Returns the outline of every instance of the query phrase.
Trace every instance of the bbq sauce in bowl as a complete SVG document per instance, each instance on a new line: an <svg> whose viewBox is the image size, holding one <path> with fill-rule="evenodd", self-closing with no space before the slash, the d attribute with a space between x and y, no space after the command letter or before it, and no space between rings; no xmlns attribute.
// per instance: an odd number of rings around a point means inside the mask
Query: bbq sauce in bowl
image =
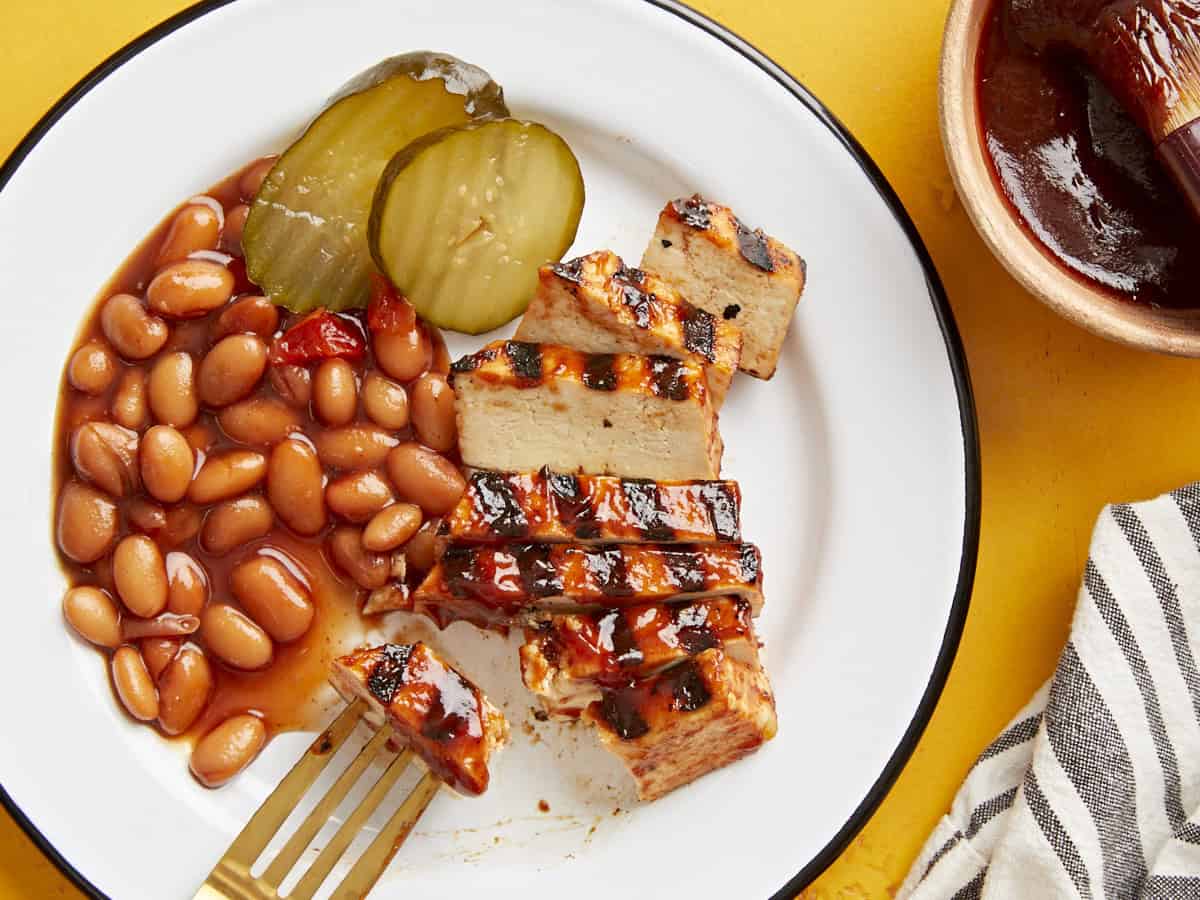
<svg viewBox="0 0 1200 900"><path fill-rule="evenodd" d="M1008 20L1007 0L996 0L981 39L977 69L980 127L994 177L1020 220L1052 258L1074 274L1131 302L1168 309L1200 308L1200 228L1157 162L1152 144L1094 74L1065 51L1035 52L1017 37Z"/></svg>

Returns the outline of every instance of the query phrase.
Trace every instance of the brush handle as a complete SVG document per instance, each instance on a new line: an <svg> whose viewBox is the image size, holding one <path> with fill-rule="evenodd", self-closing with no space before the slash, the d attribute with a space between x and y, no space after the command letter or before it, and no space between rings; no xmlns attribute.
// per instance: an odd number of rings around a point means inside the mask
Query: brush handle
<svg viewBox="0 0 1200 900"><path fill-rule="evenodd" d="M1160 160L1180 190L1193 213L1200 219L1200 117L1177 129L1166 137L1158 144L1157 151Z"/></svg>

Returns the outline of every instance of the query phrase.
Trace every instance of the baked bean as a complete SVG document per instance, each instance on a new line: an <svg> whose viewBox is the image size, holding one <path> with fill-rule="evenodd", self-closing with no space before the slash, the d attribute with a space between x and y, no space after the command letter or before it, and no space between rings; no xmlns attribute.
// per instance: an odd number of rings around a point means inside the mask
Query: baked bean
<svg viewBox="0 0 1200 900"><path fill-rule="evenodd" d="M146 291L146 299L151 309L160 314L179 319L200 317L225 304L231 297L235 286L233 274L224 266L212 261L201 259L187 259L167 265L151 281Z"/></svg>
<svg viewBox="0 0 1200 900"><path fill-rule="evenodd" d="M214 250L218 245L221 232L221 223L216 211L208 205L197 203L187 205L176 214L161 245L156 261L158 267L187 258L190 253L201 250Z"/></svg>
<svg viewBox="0 0 1200 900"><path fill-rule="evenodd" d="M399 430L407 427L409 420L409 412L408 395L402 386L372 370L364 379L362 391L363 407L368 416L381 427L392 430Z"/></svg>
<svg viewBox="0 0 1200 900"><path fill-rule="evenodd" d="M166 511L166 524L162 531L157 535L157 539L162 547L167 548L178 546L190 540L199 532L201 525L201 514L199 509L190 505L177 505Z"/></svg>
<svg viewBox="0 0 1200 900"><path fill-rule="evenodd" d="M368 523L363 532L363 544L367 549L381 552L391 550L405 543L417 533L423 521L421 509L417 505L409 503L396 503L378 512Z"/></svg>
<svg viewBox="0 0 1200 900"><path fill-rule="evenodd" d="M166 553L165 561L168 583L168 611L176 615L199 616L207 603L210 589L207 575L202 565L187 553L176 551Z"/></svg>
<svg viewBox="0 0 1200 900"><path fill-rule="evenodd" d="M225 224L221 237L220 245L223 250L236 256L243 256L242 240L245 224L250 210L248 204L239 204L226 213Z"/></svg>
<svg viewBox="0 0 1200 900"><path fill-rule="evenodd" d="M354 418L357 405L357 384L354 370L347 361L339 359L329 359L319 365L312 380L312 403L315 416L328 426L345 425Z"/></svg>
<svg viewBox="0 0 1200 900"><path fill-rule="evenodd" d="M160 703L158 719L162 730L169 735L176 735L187 731L200 716L213 690L214 678L211 667L202 651L193 646L187 646L178 652L162 672L158 680Z"/></svg>
<svg viewBox="0 0 1200 900"><path fill-rule="evenodd" d="M167 514L163 507L140 497L135 497L125 507L126 516L131 527L144 533L153 534L163 529L167 523Z"/></svg>
<svg viewBox="0 0 1200 900"><path fill-rule="evenodd" d="M279 318L278 308L264 296L246 296L237 300L220 313L214 324L211 337L214 342L233 334L253 334L265 340L270 338L277 329Z"/></svg>
<svg viewBox="0 0 1200 900"><path fill-rule="evenodd" d="M163 347L169 336L169 328L164 320L149 313L139 298L127 293L113 295L104 305L100 314L100 323L104 335L122 357L133 360L141 360L154 355Z"/></svg>
<svg viewBox="0 0 1200 900"><path fill-rule="evenodd" d="M63 613L69 624L85 639L94 644L111 649L120 645L121 641L119 608L105 590L92 586L71 587L65 594L63 601Z"/></svg>
<svg viewBox="0 0 1200 900"><path fill-rule="evenodd" d="M166 608L168 592L167 574L164 559L156 543L146 535L137 534L125 537L117 545L113 554L113 576L118 596L129 611L142 618L150 618L156 616Z"/></svg>
<svg viewBox="0 0 1200 900"><path fill-rule="evenodd" d="M294 438L280 442L272 451L267 476L267 496L280 517L292 530L304 535L311 535L321 531L326 521L324 490L324 475L316 453L308 443Z"/></svg>
<svg viewBox="0 0 1200 900"><path fill-rule="evenodd" d="M430 368L432 361L432 348L423 328L418 324L412 328L401 332L375 334L373 344L376 362L385 373L396 380L407 382L415 379Z"/></svg>
<svg viewBox="0 0 1200 900"><path fill-rule="evenodd" d="M125 370L118 383L111 406L112 417L118 425L138 432L145 426L148 415L148 408L146 394L146 380L144 372L138 368Z"/></svg>
<svg viewBox="0 0 1200 900"><path fill-rule="evenodd" d="M420 444L410 442L400 445L391 451L387 461L387 470L400 496L417 504L429 515L440 515L446 513L455 505L465 489L466 483L461 473L455 465L445 458Z"/></svg>
<svg viewBox="0 0 1200 900"><path fill-rule="evenodd" d="M106 345L99 341L94 340L86 343L76 350L68 362L67 377L71 386L84 393L95 396L106 392L116 378L118 366L113 354Z"/></svg>
<svg viewBox="0 0 1200 900"><path fill-rule="evenodd" d="M200 535L200 541L203 548L214 555L223 555L233 549L265 535L270 532L273 522L273 514L270 506L260 495L250 495L225 501L210 510L204 520Z"/></svg>
<svg viewBox="0 0 1200 900"><path fill-rule="evenodd" d="M307 632L312 623L315 612L308 588L279 559L264 555L257 555L235 567L230 574L230 588L247 613L276 641L284 643L297 639Z"/></svg>
<svg viewBox="0 0 1200 900"><path fill-rule="evenodd" d="M167 425L156 425L147 430L141 439L140 466L142 480L148 492L156 499L165 503L176 503L187 494L194 467L194 458L192 449L185 438L177 429Z"/></svg>
<svg viewBox="0 0 1200 900"><path fill-rule="evenodd" d="M266 741L266 728L258 718L249 714L240 714L227 719L202 738L193 749L190 764L191 771L200 783L210 788L216 788L226 783L250 764L261 751Z"/></svg>
<svg viewBox="0 0 1200 900"><path fill-rule="evenodd" d="M140 651L151 678L157 683L159 678L177 654L181 643L180 639L155 637L142 639L139 643Z"/></svg>
<svg viewBox="0 0 1200 900"><path fill-rule="evenodd" d="M147 384L147 391L150 410L159 422L179 428L190 425L196 418L199 407L195 384L194 362L188 353L182 351L169 353L159 357L151 368Z"/></svg>
<svg viewBox="0 0 1200 900"><path fill-rule="evenodd" d="M200 364L197 382L199 394L202 401L210 406L224 406L244 398L251 392L261 379L267 363L267 348L264 342L254 335L236 334L223 338L207 353Z"/></svg>
<svg viewBox="0 0 1200 900"><path fill-rule="evenodd" d="M218 435L215 428L205 420L199 420L181 431L186 441L196 454L207 453L218 442Z"/></svg>
<svg viewBox="0 0 1200 900"><path fill-rule="evenodd" d="M447 452L457 444L457 431L454 392L443 375L427 373L420 377L411 390L411 414L413 427L417 437L423 444L440 452Z"/></svg>
<svg viewBox="0 0 1200 900"><path fill-rule="evenodd" d="M407 563L415 572L427 572L432 569L437 559L437 552L438 540L436 532L440 523L440 519L431 519L404 545L404 553Z"/></svg>
<svg viewBox="0 0 1200 900"><path fill-rule="evenodd" d="M159 699L158 692L141 655L137 648L126 645L117 649L113 655L111 663L112 675L117 694L130 715L141 721L150 721L157 717L159 710Z"/></svg>
<svg viewBox="0 0 1200 900"><path fill-rule="evenodd" d="M267 458L259 452L246 450L234 450L208 458L196 474L188 490L188 497L192 502L204 505L227 499L244 493L258 484L267 474Z"/></svg>
<svg viewBox="0 0 1200 900"><path fill-rule="evenodd" d="M330 482L326 488L325 495L326 503L334 513L349 521L358 523L365 522L393 501L392 489L384 477L374 471L366 471L342 476Z"/></svg>
<svg viewBox="0 0 1200 900"><path fill-rule="evenodd" d="M254 398L225 407L218 415L218 422L227 435L234 440L245 444L267 446L283 440L288 434L300 430L301 426L296 413L279 401L263 398Z"/></svg>
<svg viewBox="0 0 1200 900"><path fill-rule="evenodd" d="M262 184L277 160L277 156L264 156L246 168L239 178L238 187L241 198L246 203L250 203L258 192Z"/></svg>
<svg viewBox="0 0 1200 900"><path fill-rule="evenodd" d="M390 575L392 579L403 582L407 576L407 558L405 552L401 550L393 552L390 556Z"/></svg>
<svg viewBox="0 0 1200 900"><path fill-rule="evenodd" d="M312 385L310 372L307 368L293 364L274 364L268 368L268 379L272 387L283 401L293 408L307 410L312 396Z"/></svg>
<svg viewBox="0 0 1200 900"><path fill-rule="evenodd" d="M109 497L95 489L76 481L70 481L61 489L57 525L57 538L59 546L65 555L78 563L87 564L94 562L106 554L116 539L118 524L117 507Z"/></svg>
<svg viewBox="0 0 1200 900"><path fill-rule="evenodd" d="M333 563L360 586L369 590L381 587L388 581L390 570L390 562L387 556L368 550L363 546L361 529L343 526L335 529L330 535L328 541L329 552Z"/></svg>
<svg viewBox="0 0 1200 900"><path fill-rule="evenodd" d="M377 467L383 465L390 450L400 442L386 430L370 425L350 425L324 431L315 438L315 446L322 463L333 468L349 470Z"/></svg>
<svg viewBox="0 0 1200 900"><path fill-rule="evenodd" d="M138 436L135 432L107 422L91 422L78 427L72 435L70 450L73 466L81 478L91 482L112 496L119 497L136 490L138 485Z"/></svg>
<svg viewBox="0 0 1200 900"><path fill-rule="evenodd" d="M201 617L201 634L208 649L223 662L234 668L249 671L261 669L269 665L273 657L273 644L266 632L243 613L226 604L217 604L208 606Z"/></svg>

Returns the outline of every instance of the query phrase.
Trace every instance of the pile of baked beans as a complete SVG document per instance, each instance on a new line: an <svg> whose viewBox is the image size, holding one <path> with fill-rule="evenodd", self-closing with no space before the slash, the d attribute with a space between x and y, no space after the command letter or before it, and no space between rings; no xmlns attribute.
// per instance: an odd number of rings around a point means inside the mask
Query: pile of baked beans
<svg viewBox="0 0 1200 900"><path fill-rule="evenodd" d="M322 607L314 588L331 574L371 606L387 608L433 564L437 517L450 510L466 486L457 464L453 393L445 378L449 361L439 335L396 297L389 316L363 313L293 315L268 302L247 279L240 246L249 203L273 162L267 157L183 205L127 262L90 316L66 368L56 439L60 455L55 536L71 583L62 603L66 620L81 637L109 653L113 688L127 714L167 735L195 738L190 769L205 786L220 786L254 759L275 728L254 697L255 678L289 662L288 647L317 645L323 625ZM239 684L236 703L217 703L224 684ZM339 341L321 343L330 328ZM219 722L204 712L220 708Z"/></svg>

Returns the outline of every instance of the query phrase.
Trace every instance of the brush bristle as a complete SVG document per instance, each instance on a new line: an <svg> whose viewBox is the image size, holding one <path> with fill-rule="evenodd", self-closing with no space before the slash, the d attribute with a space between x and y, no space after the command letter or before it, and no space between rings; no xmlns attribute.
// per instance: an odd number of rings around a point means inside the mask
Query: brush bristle
<svg viewBox="0 0 1200 900"><path fill-rule="evenodd" d="M1163 111L1158 138L1163 138L1200 117L1200 44L1195 33L1189 29L1180 35L1181 39L1175 46L1176 73L1173 79L1176 91L1176 95Z"/></svg>

